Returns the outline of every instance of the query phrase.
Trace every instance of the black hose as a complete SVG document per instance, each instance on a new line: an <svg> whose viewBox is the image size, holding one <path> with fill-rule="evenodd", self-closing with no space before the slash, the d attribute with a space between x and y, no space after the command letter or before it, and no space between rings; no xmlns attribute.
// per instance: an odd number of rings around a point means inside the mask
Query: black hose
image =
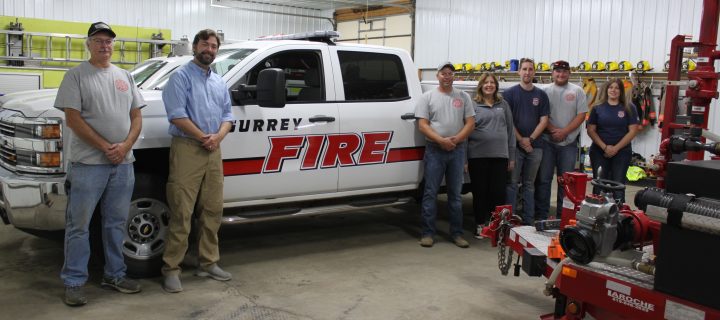
<svg viewBox="0 0 720 320"><path fill-rule="evenodd" d="M648 205L669 209L677 208L682 211L708 217L720 219L720 201L704 198L695 198L694 196L668 193L661 189L655 188L647 188L636 193L635 200L635 205L642 210L646 211Z"/></svg>

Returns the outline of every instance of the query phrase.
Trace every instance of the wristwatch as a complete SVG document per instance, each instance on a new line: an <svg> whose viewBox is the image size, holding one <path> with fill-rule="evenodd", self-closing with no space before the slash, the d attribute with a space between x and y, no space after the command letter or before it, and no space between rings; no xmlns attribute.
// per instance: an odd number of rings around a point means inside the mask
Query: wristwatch
<svg viewBox="0 0 720 320"><path fill-rule="evenodd" d="M536 139L530 136L528 137L530 141L530 142L534 142L535 140Z"/></svg>

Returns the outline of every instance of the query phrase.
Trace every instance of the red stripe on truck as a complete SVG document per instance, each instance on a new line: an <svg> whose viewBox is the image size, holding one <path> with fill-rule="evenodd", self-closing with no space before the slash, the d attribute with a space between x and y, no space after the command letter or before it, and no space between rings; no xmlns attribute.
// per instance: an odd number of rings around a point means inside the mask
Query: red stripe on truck
<svg viewBox="0 0 720 320"><path fill-rule="evenodd" d="M246 175L249 174L257 174L261 173L265 158L261 157L257 158L233 159L223 160L223 164L224 176Z"/></svg>
<svg viewBox="0 0 720 320"><path fill-rule="evenodd" d="M418 161L423 159L424 153L424 147L409 147L407 148L400 148L390 149L387 158L386 163L402 162L407 161Z"/></svg>
<svg viewBox="0 0 720 320"><path fill-rule="evenodd" d="M263 167L265 163L265 157L257 157L255 158L227 159L223 160L223 164L224 176L231 176L255 174L263 173ZM423 159L424 151L425 147L409 147L405 148L389 149L385 163L393 163L411 161L419 161ZM278 170L272 172L282 171L281 166Z"/></svg>

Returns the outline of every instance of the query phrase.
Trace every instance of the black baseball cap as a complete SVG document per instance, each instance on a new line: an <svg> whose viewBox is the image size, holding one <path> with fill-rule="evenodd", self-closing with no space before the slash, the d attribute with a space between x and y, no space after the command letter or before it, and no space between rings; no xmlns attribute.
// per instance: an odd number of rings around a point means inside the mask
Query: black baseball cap
<svg viewBox="0 0 720 320"><path fill-rule="evenodd" d="M437 70L440 71L445 68L449 68L453 71L457 71L456 70L454 66L451 62L447 61L438 66Z"/></svg>
<svg viewBox="0 0 720 320"><path fill-rule="evenodd" d="M559 60L552 63L552 70L556 70L560 69L565 70L570 70L570 66L568 62L563 60Z"/></svg>
<svg viewBox="0 0 720 320"><path fill-rule="evenodd" d="M111 35L113 39L117 35L114 33L109 25L103 22L94 22L96 23L92 23L88 31L88 37L92 36L98 33L99 32L104 31Z"/></svg>

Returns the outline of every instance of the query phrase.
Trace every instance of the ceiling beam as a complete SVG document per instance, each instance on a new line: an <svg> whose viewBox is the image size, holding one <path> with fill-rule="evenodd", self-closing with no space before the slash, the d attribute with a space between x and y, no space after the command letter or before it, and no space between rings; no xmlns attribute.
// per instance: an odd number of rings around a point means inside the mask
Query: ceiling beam
<svg viewBox="0 0 720 320"><path fill-rule="evenodd" d="M410 14L413 12L412 1L408 0L402 0L390 4L371 6L367 7L363 6L359 6L355 8L343 9L339 9L335 11L334 16L336 22L352 21L384 16L406 14Z"/></svg>

